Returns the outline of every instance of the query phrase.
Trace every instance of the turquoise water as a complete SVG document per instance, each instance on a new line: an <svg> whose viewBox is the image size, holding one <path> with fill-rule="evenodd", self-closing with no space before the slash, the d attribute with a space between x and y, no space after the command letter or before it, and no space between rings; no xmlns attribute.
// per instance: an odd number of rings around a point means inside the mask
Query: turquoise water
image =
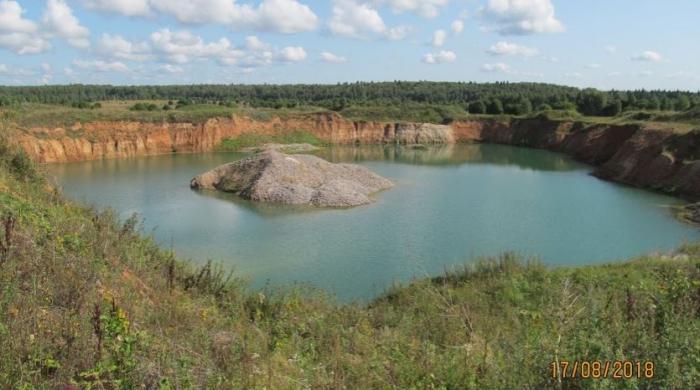
<svg viewBox="0 0 700 390"><path fill-rule="evenodd" d="M201 172L244 156L236 153L180 154L48 166L69 197L99 206L111 206L125 218L136 212L143 218L145 230L166 246L172 245L178 254L202 263L211 258L233 268L238 275L248 278L255 288L267 284L275 286L303 282L334 292L341 300L366 299L378 294L393 283L436 274L477 257L512 251L537 256L547 264L578 265L612 261L659 250L669 250L684 242L700 239L700 231L673 219L667 206L680 203L677 199L602 181L589 175L591 168L556 153L498 145L457 145L422 150L388 147L336 147L319 153L330 160L357 162L396 182L395 188L376 195L376 203L355 208L326 210L254 204L227 194L190 191L189 180Z"/></svg>

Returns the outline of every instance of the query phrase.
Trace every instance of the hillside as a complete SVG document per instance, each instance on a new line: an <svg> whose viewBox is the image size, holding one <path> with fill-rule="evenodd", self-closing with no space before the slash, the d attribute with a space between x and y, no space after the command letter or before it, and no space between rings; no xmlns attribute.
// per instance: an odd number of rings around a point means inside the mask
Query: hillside
<svg viewBox="0 0 700 390"><path fill-rule="evenodd" d="M53 388L69 384L89 388L131 388L143 385L150 388L438 388L583 388L620 387L658 389L688 389L700 383L700 245L686 245L673 254L648 256L623 263L579 268L551 268L513 254L472 262L441 277L395 287L369 303L341 305L322 292L306 288L251 291L244 282L213 265L198 269L141 235L137 218L119 222L109 210L94 210L66 200L47 183L39 169L28 158L3 141L0 152L0 349L0 388ZM653 378L608 379L600 380L564 379L561 385L552 375L550 363L562 360L628 360L654 363Z"/></svg>

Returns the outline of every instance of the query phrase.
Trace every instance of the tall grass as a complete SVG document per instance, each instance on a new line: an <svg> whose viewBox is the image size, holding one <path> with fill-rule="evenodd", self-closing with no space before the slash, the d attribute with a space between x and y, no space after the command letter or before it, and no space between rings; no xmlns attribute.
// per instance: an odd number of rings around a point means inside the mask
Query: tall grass
<svg viewBox="0 0 700 390"><path fill-rule="evenodd" d="M577 268L551 268L513 254L476 261L430 280L424 279L394 287L370 303L341 305L321 291L306 288L250 290L241 279L211 264L197 268L141 235L136 217L120 222L110 210L96 210L64 200L17 151L3 144L0 161L0 241L6 249L0 265L0 388L60 388L68 385L89 388L145 388L390 389L597 389L602 388L693 389L700 383L700 246L690 244L669 255L651 255L628 262ZM549 373L552 360L652 360L655 364L654 379L557 380Z"/></svg>

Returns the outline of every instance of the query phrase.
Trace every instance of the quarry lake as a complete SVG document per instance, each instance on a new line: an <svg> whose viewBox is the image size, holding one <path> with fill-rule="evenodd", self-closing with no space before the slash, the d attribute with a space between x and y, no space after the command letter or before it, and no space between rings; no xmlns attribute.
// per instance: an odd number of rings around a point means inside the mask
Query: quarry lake
<svg viewBox="0 0 700 390"><path fill-rule="evenodd" d="M316 153L330 161L358 163L393 181L397 186L375 195L376 203L349 209L319 209L255 204L228 194L192 191L188 186L191 178L216 166L246 156L239 153L178 154L47 166L69 198L116 210L123 219L137 212L143 220L145 233L151 233L164 247L173 247L178 254L200 264L210 259L233 268L238 276L248 278L254 288L307 283L334 293L343 301L368 299L381 293L393 283L433 275L476 258L511 251L538 257L547 264L580 265L619 260L655 251L670 250L685 242L700 239L700 230L675 220L668 206L682 203L674 198L602 181L589 175L591 169L562 155L544 151L496 145L452 145L425 149L389 147L333 147Z"/></svg>

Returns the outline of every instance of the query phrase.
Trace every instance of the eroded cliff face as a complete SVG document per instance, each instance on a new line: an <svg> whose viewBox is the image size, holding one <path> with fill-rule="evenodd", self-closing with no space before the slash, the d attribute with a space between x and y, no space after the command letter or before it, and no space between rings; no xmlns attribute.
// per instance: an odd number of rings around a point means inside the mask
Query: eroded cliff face
<svg viewBox="0 0 700 390"><path fill-rule="evenodd" d="M347 120L336 114L323 114L277 117L267 121L257 121L247 117L213 118L202 124L180 123L100 122L77 124L70 128L36 128L26 131L19 137L18 142L28 154L38 162L45 163L68 162L178 152L201 152L214 150L222 140L246 133L273 134L302 130L310 132L324 141L334 144L348 144L355 143L368 144L391 143L455 143L450 126L427 124L413 124L374 122L355 122Z"/></svg>
<svg viewBox="0 0 700 390"><path fill-rule="evenodd" d="M553 121L542 119L519 119L508 121L485 119L452 122L449 126L417 123L406 123L351 121L333 113L323 113L274 118L264 121L257 121L248 117L236 117L211 119L201 124L177 123L101 122L78 124L68 129L54 129L38 128L27 130L16 140L32 158L41 163L65 162L180 152L202 152L214 150L222 140L246 133L273 134L304 130L331 144L371 144L394 143L448 144L459 142L485 142L546 149L566 153L579 160L597 166L594 174L602 178L697 199L700 198L700 129L684 134L676 134L671 131L647 130L637 125L594 125L577 122Z"/></svg>

